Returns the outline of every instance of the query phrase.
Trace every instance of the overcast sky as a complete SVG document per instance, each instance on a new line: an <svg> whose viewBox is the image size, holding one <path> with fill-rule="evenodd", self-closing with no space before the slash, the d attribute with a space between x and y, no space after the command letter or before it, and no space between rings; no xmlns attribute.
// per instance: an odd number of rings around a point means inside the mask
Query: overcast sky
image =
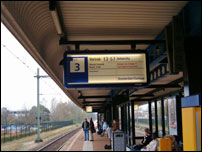
<svg viewBox="0 0 202 152"><path fill-rule="evenodd" d="M23 47L8 30L1 22L1 108L4 107L8 108L10 110L20 110L24 108L30 109L32 106L37 105L37 79L33 77L36 75L25 66L29 66L30 69L36 73L39 66L40 70L40 75L48 75L44 71L29 54ZM40 78L40 93L45 95L40 95L40 102L48 108L50 109L51 104L51 100L54 96L58 101L66 101L70 100L63 92L55 83L52 79L48 78L41 80ZM25 65L19 61L25 62ZM15 56L16 55L20 60L18 60ZM5 44L6 48L3 46Z"/></svg>

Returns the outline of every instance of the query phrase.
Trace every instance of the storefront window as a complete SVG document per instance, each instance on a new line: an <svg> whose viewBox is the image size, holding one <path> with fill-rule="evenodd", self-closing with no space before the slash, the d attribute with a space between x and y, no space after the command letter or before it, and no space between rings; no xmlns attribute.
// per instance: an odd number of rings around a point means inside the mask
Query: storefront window
<svg viewBox="0 0 202 152"><path fill-rule="evenodd" d="M157 110L158 124L158 133L159 137L162 137L163 136L162 127L162 110L161 101L157 101Z"/></svg>
<svg viewBox="0 0 202 152"><path fill-rule="evenodd" d="M155 132L156 130L155 119L156 121L155 116L155 103L153 102L152 101L151 106L152 120L152 132Z"/></svg>
<svg viewBox="0 0 202 152"><path fill-rule="evenodd" d="M169 134L173 135L177 135L177 126L176 111L176 98L169 98L168 101L168 109L169 119L168 117L169 122L168 120L169 126Z"/></svg>
<svg viewBox="0 0 202 152"><path fill-rule="evenodd" d="M145 135L144 130L145 128L149 128L149 114L148 103L146 103L144 104L134 105L134 109L135 121L135 135L138 136L143 136Z"/></svg>
<svg viewBox="0 0 202 152"><path fill-rule="evenodd" d="M166 98L164 101L164 112L165 126L165 133L168 134L169 134L169 121L168 108L168 101Z"/></svg>

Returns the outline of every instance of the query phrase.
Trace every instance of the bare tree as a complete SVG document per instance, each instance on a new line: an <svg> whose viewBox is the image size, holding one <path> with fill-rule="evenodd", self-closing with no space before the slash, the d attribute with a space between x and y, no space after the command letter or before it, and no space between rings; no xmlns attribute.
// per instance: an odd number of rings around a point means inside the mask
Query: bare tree
<svg viewBox="0 0 202 152"><path fill-rule="evenodd" d="M52 99L51 112L51 121L63 121L74 120L72 121L76 122L76 114L78 114L78 122L82 122L87 116L86 112L85 112L80 108L72 102L71 101L67 102L64 102L60 101L60 102L56 104L56 100L54 99Z"/></svg>
<svg viewBox="0 0 202 152"><path fill-rule="evenodd" d="M1 124L8 124L8 122L9 112L7 108L1 108Z"/></svg>
<svg viewBox="0 0 202 152"><path fill-rule="evenodd" d="M12 116L10 111L6 108L1 108L1 124L5 124L16 123L16 118L13 116Z"/></svg>

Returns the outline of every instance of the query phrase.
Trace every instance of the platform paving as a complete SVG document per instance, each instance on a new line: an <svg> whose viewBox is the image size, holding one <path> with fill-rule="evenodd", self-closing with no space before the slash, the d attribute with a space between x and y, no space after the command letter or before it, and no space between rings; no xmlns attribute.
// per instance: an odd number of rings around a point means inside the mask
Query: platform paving
<svg viewBox="0 0 202 152"><path fill-rule="evenodd" d="M94 137L94 141L84 141L84 135L83 130L81 130L73 136L66 142L64 146L60 151L111 151L111 149L104 149L105 144L109 144L110 142L109 138L108 140L106 133L104 137L100 137L102 136L96 134L95 132Z"/></svg>
<svg viewBox="0 0 202 152"><path fill-rule="evenodd" d="M102 138L100 135L96 134L94 134L94 138L93 145L94 151L113 151L110 149L104 149L104 147L107 143L109 145L110 144L110 140L111 139L107 138L107 134L105 134Z"/></svg>

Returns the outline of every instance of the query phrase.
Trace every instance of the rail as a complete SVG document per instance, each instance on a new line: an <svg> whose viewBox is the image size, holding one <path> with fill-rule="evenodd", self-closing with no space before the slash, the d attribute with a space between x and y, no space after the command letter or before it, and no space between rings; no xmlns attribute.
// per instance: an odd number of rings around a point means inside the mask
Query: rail
<svg viewBox="0 0 202 152"><path fill-rule="evenodd" d="M81 127L79 127L75 129L71 131L70 131L54 140L44 146L37 150L38 151L58 151L65 145L66 141L70 139L73 135L81 129Z"/></svg>

